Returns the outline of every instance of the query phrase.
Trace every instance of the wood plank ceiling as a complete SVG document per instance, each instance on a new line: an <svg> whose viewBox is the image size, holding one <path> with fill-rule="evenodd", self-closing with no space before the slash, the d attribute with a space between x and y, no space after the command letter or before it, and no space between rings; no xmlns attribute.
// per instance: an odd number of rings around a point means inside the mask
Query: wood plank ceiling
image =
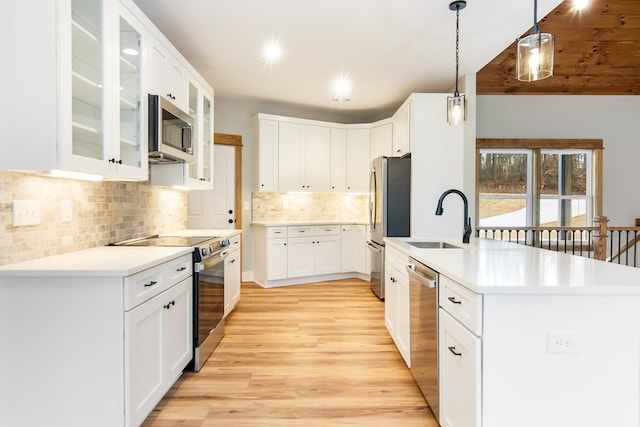
<svg viewBox="0 0 640 427"><path fill-rule="evenodd" d="M515 60L515 42L477 73L477 95L500 94L556 94L579 95L640 95L640 0L591 0L588 8L582 11L573 11L573 0L566 0L538 23L542 32L555 34L555 55L554 76L540 81L528 83L518 81L514 76ZM533 21L533 0L532 0L531 18Z"/></svg>

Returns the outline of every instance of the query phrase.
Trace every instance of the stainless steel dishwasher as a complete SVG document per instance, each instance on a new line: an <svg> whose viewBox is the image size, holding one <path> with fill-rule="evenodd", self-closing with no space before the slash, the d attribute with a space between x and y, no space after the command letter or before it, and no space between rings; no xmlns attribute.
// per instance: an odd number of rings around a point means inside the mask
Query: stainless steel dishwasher
<svg viewBox="0 0 640 427"><path fill-rule="evenodd" d="M411 373L435 416L439 421L439 389L438 366L438 273L413 258L409 258L409 262L406 268L409 275L410 315L410 337Z"/></svg>

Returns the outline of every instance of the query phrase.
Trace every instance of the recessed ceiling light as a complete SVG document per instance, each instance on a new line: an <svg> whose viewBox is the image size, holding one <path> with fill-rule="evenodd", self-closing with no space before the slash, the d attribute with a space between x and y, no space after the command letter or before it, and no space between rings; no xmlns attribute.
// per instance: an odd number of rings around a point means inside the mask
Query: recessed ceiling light
<svg viewBox="0 0 640 427"><path fill-rule="evenodd" d="M265 46L263 50L263 54L267 62L271 64L280 58L282 54L282 49L280 45L277 41L273 40Z"/></svg>
<svg viewBox="0 0 640 427"><path fill-rule="evenodd" d="M348 76L343 74L338 78L334 81L333 88L334 95L332 98L333 101L349 101L348 93L350 92L351 88L351 84Z"/></svg>

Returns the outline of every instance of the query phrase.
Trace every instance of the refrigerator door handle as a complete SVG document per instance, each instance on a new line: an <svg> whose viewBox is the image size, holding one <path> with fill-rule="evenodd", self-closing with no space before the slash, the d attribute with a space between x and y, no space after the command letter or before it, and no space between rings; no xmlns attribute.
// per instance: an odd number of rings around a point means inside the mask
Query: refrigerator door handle
<svg viewBox="0 0 640 427"><path fill-rule="evenodd" d="M370 205L369 208L369 224L371 229L371 233L375 231L375 225L377 221L377 214L376 209L377 203L377 199L376 170L373 166L370 172L369 193L370 193L369 198Z"/></svg>

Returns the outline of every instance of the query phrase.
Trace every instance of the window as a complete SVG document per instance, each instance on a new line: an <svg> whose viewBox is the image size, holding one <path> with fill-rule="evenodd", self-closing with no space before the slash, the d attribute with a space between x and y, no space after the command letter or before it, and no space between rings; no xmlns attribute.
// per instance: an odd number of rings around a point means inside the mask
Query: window
<svg viewBox="0 0 640 427"><path fill-rule="evenodd" d="M601 214L601 187L602 140L506 140L478 139L477 144L477 223L479 227L511 227L518 229L525 227L578 227L591 226L593 217ZM512 232L510 238L521 238L525 234Z"/></svg>

